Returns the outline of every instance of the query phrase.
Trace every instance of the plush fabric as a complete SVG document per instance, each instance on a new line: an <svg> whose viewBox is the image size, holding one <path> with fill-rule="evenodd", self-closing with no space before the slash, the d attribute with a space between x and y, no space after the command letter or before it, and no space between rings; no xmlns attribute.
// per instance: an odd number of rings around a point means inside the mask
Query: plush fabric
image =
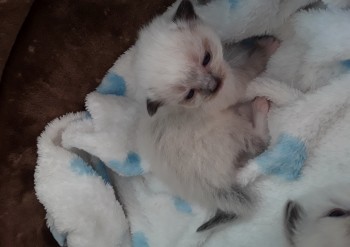
<svg viewBox="0 0 350 247"><path fill-rule="evenodd" d="M85 102L87 112L65 115L48 124L38 141L39 156L35 177L37 196L47 209L48 223L58 242L72 247L107 246L159 247L164 246L237 246L241 247L264 246L288 246L283 231L283 210L287 200L338 182L347 182L350 173L348 140L350 133L347 127L350 117L349 107L350 103L349 66L350 49L344 44L350 39L350 23L349 10L335 9L301 11L279 24L275 24L274 32L282 40L282 44L269 61L266 72L248 85L248 95L252 100L256 95L268 97L273 102L269 113L270 147L247 164L238 178L250 182L259 177L256 183L259 203L253 216L237 220L221 231L197 233L196 228L212 214L200 205L185 201L174 194L152 174L148 161L139 151L135 133L142 135L136 128L140 111L146 112L145 102L140 103L134 75L135 69L133 61L137 58L132 47L109 70L96 90L88 95ZM213 16L215 11L222 11L222 0L196 9L200 15ZM172 18L175 9L170 9L162 18ZM113 185L119 197L113 194ZM249 27L244 18L241 22ZM256 36L262 27L258 26ZM233 9L231 15L238 9ZM328 39L327 34L333 34Z"/></svg>
<svg viewBox="0 0 350 247"><path fill-rule="evenodd" d="M22 21L17 21L18 25L9 25L8 29L13 35L6 42L0 33L0 64L7 62L0 85L0 156L2 160L0 167L0 246L57 246L45 224L43 207L38 203L33 190L33 174L36 161L36 139L49 121L70 111L77 111L82 109L85 95L93 90L99 83L106 71L117 57L134 42L137 29L157 13L161 13L173 0L132 1L122 0L82 0L68 1L36 0L33 5L18 36L17 34ZM4 33L5 22L11 20L19 11L23 14L20 19L24 19L25 14L30 5L30 1L24 0L0 0L0 18L1 32ZM11 13L4 3L16 3L16 10ZM17 35L15 46L11 47ZM141 245L143 239L139 237Z"/></svg>
<svg viewBox="0 0 350 247"><path fill-rule="evenodd" d="M44 210L35 197L33 172L36 162L36 140L46 123L67 112L82 109L85 95L93 90L99 83L105 72L117 57L129 47L135 41L137 29L153 17L157 13L161 13L173 0L132 1L118 0L78 0L74 1L64 0L60 1L42 0L36 0L33 5L17 37L16 43L10 51L11 45L3 46L4 38L0 37L1 60L6 60L7 54L11 53L4 70L2 80L0 84L0 154L1 159L0 172L0 246L33 246L40 247L57 246L45 224ZM28 9L31 2L25 0L19 1L8 0L7 6L3 4L7 1L3 0L0 3L0 29L2 34L6 23L11 23L5 27L8 32L17 33L19 26L11 24L15 14L25 13L24 9ZM11 41L6 41L9 45L15 39L11 37Z"/></svg>

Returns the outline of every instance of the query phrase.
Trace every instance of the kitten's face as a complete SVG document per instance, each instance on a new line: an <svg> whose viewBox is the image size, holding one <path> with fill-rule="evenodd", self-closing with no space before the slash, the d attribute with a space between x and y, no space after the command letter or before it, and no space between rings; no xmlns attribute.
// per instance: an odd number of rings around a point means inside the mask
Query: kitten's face
<svg viewBox="0 0 350 247"><path fill-rule="evenodd" d="M173 21L168 21L161 19L157 19L148 27L141 32L139 40L137 44L137 58L136 67L138 71L138 77L137 79L146 91L149 105L149 107L154 114L159 106L166 105L189 107L197 107L202 105L214 97L219 91L223 83L228 72L228 66L223 58L221 42L216 34L209 28L202 23L195 14L192 5L187 1L183 1L180 5L174 17Z"/></svg>
<svg viewBox="0 0 350 247"><path fill-rule="evenodd" d="M327 191L327 196L315 196L305 201L301 201L302 205L296 202L289 202L286 208L286 221L287 235L291 241L292 245L298 247L350 247L350 186L333 188Z"/></svg>

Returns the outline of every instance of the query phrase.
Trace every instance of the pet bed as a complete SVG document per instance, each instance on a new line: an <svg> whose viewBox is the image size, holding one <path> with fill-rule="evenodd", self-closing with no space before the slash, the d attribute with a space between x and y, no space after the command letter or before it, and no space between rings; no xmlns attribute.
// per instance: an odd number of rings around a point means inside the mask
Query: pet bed
<svg viewBox="0 0 350 247"><path fill-rule="evenodd" d="M173 194L148 171L149 165L138 155L134 135L134 127L137 116L133 72L129 69L135 52L132 47L119 58L106 75L98 88L86 97L86 112L68 114L50 122L38 140L38 162L35 175L35 187L38 198L45 207L47 214L47 223L60 246L132 246L136 247L179 246L216 246L233 245L241 247L262 246L287 246L282 227L282 212L286 200L333 183L348 180L350 175L349 155L350 149L348 142L350 135L347 125L350 119L348 108L350 101L349 69L350 47L345 46L350 37L350 22L349 11L334 7L318 10L302 11L294 15L296 10L313 2L311 1L269 1L214 1L196 8L199 15L213 27L218 19L232 20L236 12L243 13L236 21L242 24L244 30L252 30L243 34L240 30L227 31L232 22L227 21L216 27L223 40L230 41L268 32L274 34L284 42L269 62L266 73L255 81L249 92L252 97L260 95L270 98L274 103L269 114L269 128L271 136L271 144L268 150L249 163L252 168L242 179L248 183L256 179L260 196L259 206L252 218L238 220L218 232L196 233L196 228L212 215L200 206L191 204ZM243 22L244 18L257 11L262 2L270 5L248 23ZM172 15L178 3L174 4L162 17L167 18ZM262 16L269 21L263 24L259 21Z"/></svg>

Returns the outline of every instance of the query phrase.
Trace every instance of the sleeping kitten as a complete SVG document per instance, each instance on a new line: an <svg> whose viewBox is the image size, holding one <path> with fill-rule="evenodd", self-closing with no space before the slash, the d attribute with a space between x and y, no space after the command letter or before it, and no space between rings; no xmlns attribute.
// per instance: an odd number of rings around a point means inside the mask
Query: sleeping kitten
<svg viewBox="0 0 350 247"><path fill-rule="evenodd" d="M252 102L245 103L240 102L244 95L246 84L264 70L268 58L278 45L271 39L261 41L260 46L251 52L247 61L240 68L232 69L223 58L222 46L218 37L213 31L203 24L196 14L190 1L183 0L172 19L157 18L140 32L138 41L135 46L136 50L134 68L136 79L144 97L144 114L141 118L137 134L139 153L151 164L151 171L165 183L171 190L189 201L193 201L217 212L215 216L199 228L198 231L209 229L221 223L227 222L251 210L256 197L252 186L243 187L236 183L236 178L247 160L261 153L266 147L269 139L266 118L269 107L268 101L261 97Z"/></svg>
<svg viewBox="0 0 350 247"><path fill-rule="evenodd" d="M316 192L312 195L300 199L300 202L294 201L289 201L286 206L285 211L285 225L287 236L291 246L300 247L350 247L350 184L329 187Z"/></svg>

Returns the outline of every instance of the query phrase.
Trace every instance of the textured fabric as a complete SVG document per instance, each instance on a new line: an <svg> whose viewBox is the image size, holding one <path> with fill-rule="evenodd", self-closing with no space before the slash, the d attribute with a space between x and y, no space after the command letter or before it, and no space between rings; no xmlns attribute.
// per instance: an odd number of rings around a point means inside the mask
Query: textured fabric
<svg viewBox="0 0 350 247"><path fill-rule="evenodd" d="M18 36L4 71L0 89L0 155L1 159L0 170L0 247L21 246L33 246L40 247L57 246L45 225L44 210L35 197L33 175L36 162L36 140L46 123L67 112L82 109L85 95L96 87L100 83L101 79L114 60L135 41L137 29L153 17L157 13L161 13L173 0L130 1L120 0L78 0L74 1L64 0L60 1L38 0L34 3ZM9 15L3 15L3 11L10 14L2 5L4 1L0 1L0 31L3 32L3 18L9 23L13 17ZM30 5L30 2L9 0L7 3L22 2L23 6L16 8L13 12ZM18 32L10 28L11 33ZM5 52L9 53L10 45ZM1 55L2 60L6 57Z"/></svg>
<svg viewBox="0 0 350 247"><path fill-rule="evenodd" d="M268 119L271 139L270 147L260 155L247 163L241 170L237 178L249 183L254 181L259 195L259 202L253 217L242 217L220 231L196 233L196 229L213 213L193 202L186 201L169 191L153 174L147 157L143 157L136 137L143 134L137 127L138 120L146 111L145 103L140 104L138 92L134 77L136 56L134 46L121 56L107 73L96 91L87 95L85 102L87 112L65 115L48 124L38 142L39 156L35 176L36 189L38 198L45 206L53 234L61 244L65 242L71 247L118 246L148 247L233 246L243 247L262 246L288 246L283 231L283 210L287 200L328 186L336 181L340 183L348 181L350 172L349 147L348 142L350 133L347 127L350 117L350 93L348 60L350 49L343 45L350 39L350 23L349 10L303 10L287 20L286 26L276 33L284 41L269 61L265 73L248 84L247 97L264 96L272 101ZM96 157L111 170L109 176L100 175L91 157ZM214 15L224 1L217 5L207 5L196 10L201 14ZM117 201L111 190L111 182L116 188L121 201ZM171 9L162 17L170 19L175 11ZM293 78L302 78L295 84ZM289 78L291 70L294 77ZM212 12L205 11L207 6ZM333 34L327 39L328 33Z"/></svg>

